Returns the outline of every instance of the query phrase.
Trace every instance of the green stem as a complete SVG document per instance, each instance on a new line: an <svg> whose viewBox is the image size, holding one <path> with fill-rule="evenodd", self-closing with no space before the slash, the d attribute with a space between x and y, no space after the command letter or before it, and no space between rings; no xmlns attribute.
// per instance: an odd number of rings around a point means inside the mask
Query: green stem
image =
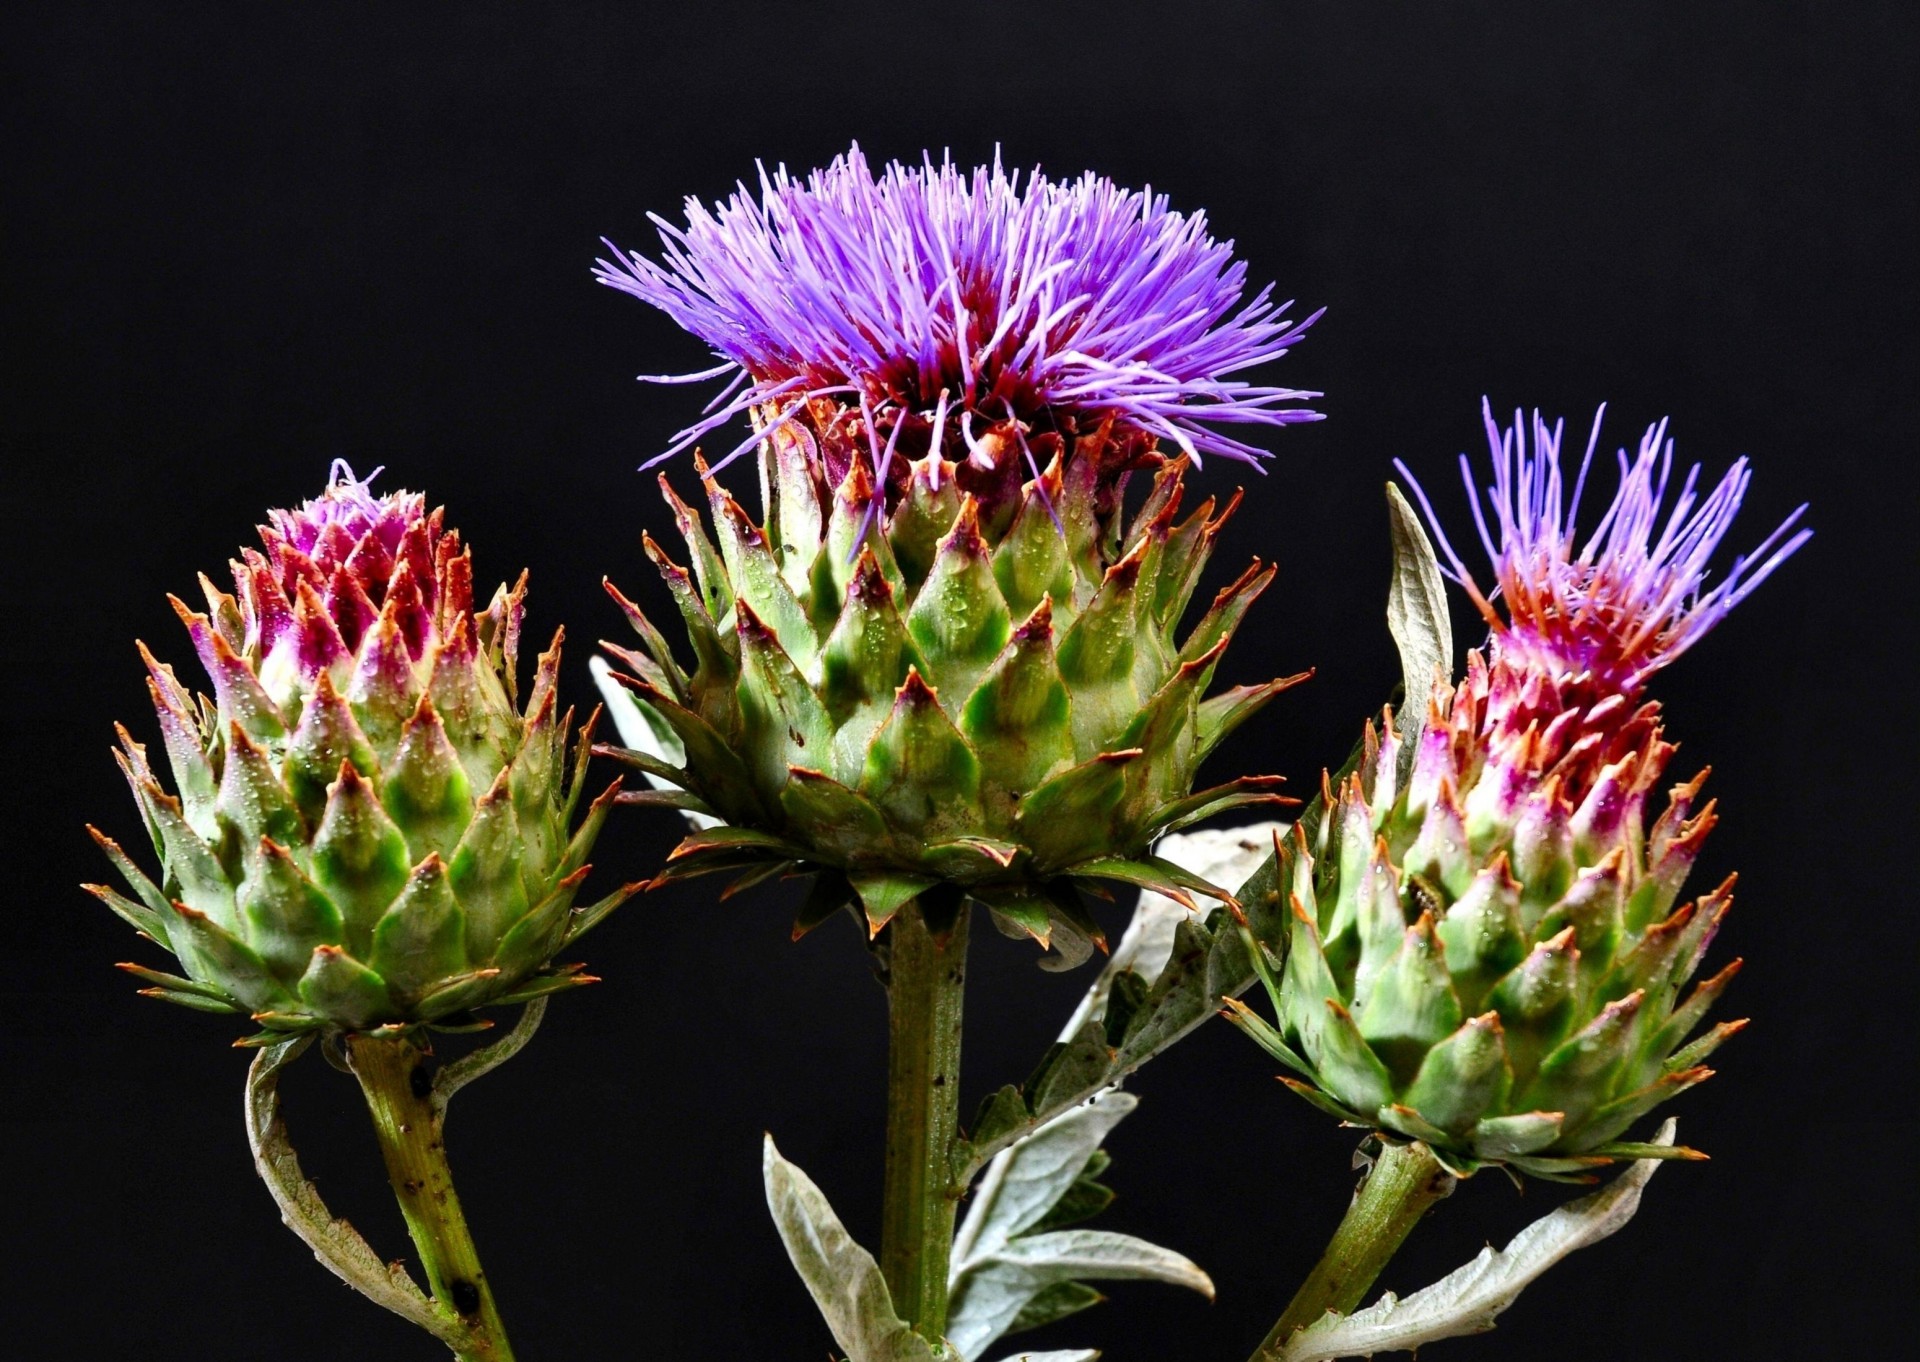
<svg viewBox="0 0 1920 1362"><path fill-rule="evenodd" d="M1294 1333L1332 1311L1350 1315L1425 1212L1452 1191L1454 1180L1423 1143L1386 1144L1366 1176L1323 1255L1253 1357L1252 1362L1275 1362Z"/></svg>
<svg viewBox="0 0 1920 1362"><path fill-rule="evenodd" d="M891 922L888 972L890 1035L881 1265L897 1313L929 1339L938 1340L945 1329L949 1264L959 1190L954 1183L954 1150L957 1137L962 1014L968 918L964 908L944 941L930 932L919 902L903 908Z"/></svg>
<svg viewBox="0 0 1920 1362"><path fill-rule="evenodd" d="M450 1176L443 1139L444 1104L435 1092L424 1055L410 1039L352 1035L346 1041L348 1063L361 1084L393 1188L428 1279L435 1310L466 1328L470 1346L457 1352L463 1362L512 1362L513 1355Z"/></svg>

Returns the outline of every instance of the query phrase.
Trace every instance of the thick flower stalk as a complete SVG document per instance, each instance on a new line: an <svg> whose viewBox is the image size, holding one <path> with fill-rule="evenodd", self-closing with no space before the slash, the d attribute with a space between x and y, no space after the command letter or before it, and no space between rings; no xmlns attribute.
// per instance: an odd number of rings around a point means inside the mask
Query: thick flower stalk
<svg viewBox="0 0 1920 1362"><path fill-rule="evenodd" d="M116 912L179 959L184 976L127 964L155 996L194 1007L249 1015L266 1029L249 1044L321 1028L364 1033L459 1022L476 1006L523 1001L590 980L552 958L625 897L625 890L579 912L572 906L618 781L592 803L578 830L568 831L581 795L593 720L567 755L572 712L560 713L555 693L561 639L542 655L522 709L514 697L526 577L474 610L471 555L418 493L374 494L339 463L325 492L297 509L272 511L259 549L243 549L230 595L202 576L206 613L174 601L214 692L196 696L141 645L175 793L167 792L142 746L122 728L119 757L163 868L156 882L110 839L94 834L136 895L90 886Z"/></svg>
<svg viewBox="0 0 1920 1362"><path fill-rule="evenodd" d="M1273 574L1256 563L1184 634L1183 616L1232 505L1180 512L1189 452L1257 453L1213 429L1224 422L1282 424L1311 415L1279 404L1303 395L1224 377L1283 352L1302 330L1275 319L1266 294L1241 302L1243 267L1192 218L1091 176L1071 184L929 165L872 177L857 150L800 183L781 172L712 213L692 204L686 230L666 228L669 261L603 265L601 278L663 308L723 354L745 392L685 433L683 444L750 406L760 447L764 517L759 524L702 468L714 532L663 483L691 557L691 572L646 540L692 640L695 667L684 668L638 606L620 598L646 648L621 651L630 685L686 750L682 767L627 753L634 765L685 790L669 797L725 823L686 840L666 873L820 871L821 889L801 926L857 895L875 932L915 896L966 893L991 905L1006 929L1067 946L1073 960L1099 932L1073 887L1117 880L1188 895L1199 883L1145 854L1155 836L1240 804L1272 800L1271 779L1249 778L1190 794L1203 760L1287 681L1205 694L1233 631ZM1143 505L1128 515L1123 492L1132 470L1153 474Z"/></svg>
<svg viewBox="0 0 1920 1362"><path fill-rule="evenodd" d="M1571 1177L1618 1157L1651 1155L1621 1139L1643 1113L1710 1076L1702 1061L1744 1023L1729 1021L1694 1034L1739 967L1736 960L1682 996L1729 906L1733 879L1676 908L1683 884L1716 817L1700 797L1706 771L1675 787L1649 828L1652 793L1673 753L1646 681L1696 641L1807 539L1793 516L1709 589L1706 564L1729 527L1748 483L1744 460L1701 498L1696 466L1668 502L1674 460L1663 422L1648 431L1633 459L1621 451L1619 492L1583 543L1574 526L1600 423L1568 495L1560 466L1560 430L1539 420L1502 431L1487 414L1493 461L1490 514L1474 496L1474 516L1495 566L1495 591L1481 591L1421 494L1453 576L1471 594L1493 631L1451 694L1435 697L1411 754L1388 717L1367 735L1358 767L1326 795L1329 813L1312 836L1297 827L1291 862L1292 927L1280 976L1266 981L1279 1015L1277 1029L1236 1003L1232 1015L1299 1077L1288 1085L1342 1119L1427 1145L1455 1174L1498 1162L1543 1177Z"/></svg>

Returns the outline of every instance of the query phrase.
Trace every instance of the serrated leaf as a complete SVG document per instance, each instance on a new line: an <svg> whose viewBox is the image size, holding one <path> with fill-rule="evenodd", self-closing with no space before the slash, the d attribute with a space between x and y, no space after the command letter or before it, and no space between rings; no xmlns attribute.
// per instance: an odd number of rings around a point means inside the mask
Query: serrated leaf
<svg viewBox="0 0 1920 1362"><path fill-rule="evenodd" d="M320 1262L369 1299L427 1331L458 1353L471 1348L473 1341L465 1325L449 1311L444 1314L421 1291L401 1262L385 1262L347 1221L333 1215L302 1170L286 1132L277 1090L281 1070L309 1046L310 1035L288 1040L271 1034L250 1067L246 1091L247 1131L255 1167L280 1210L283 1222L311 1248Z"/></svg>
<svg viewBox="0 0 1920 1362"><path fill-rule="evenodd" d="M956 1287L949 1307L948 1342L964 1357L972 1357L1010 1328L1027 1304L1047 1288L1064 1282L1129 1279L1156 1280L1193 1289L1212 1299L1214 1285L1204 1272L1183 1256L1129 1235L1093 1230L1067 1230L1015 1239L994 1255L981 1260Z"/></svg>
<svg viewBox="0 0 1920 1362"><path fill-rule="evenodd" d="M763 1145L763 1170L769 1206L787 1252L849 1362L939 1362L943 1354L896 1315L888 1289L876 1260L850 1236L817 1186L803 1172L780 1155L769 1134Z"/></svg>
<svg viewBox="0 0 1920 1362"><path fill-rule="evenodd" d="M991 1255L1013 1238L1039 1223L1071 1187L1112 1128L1135 1108L1139 1099L1126 1093L1109 1092L1046 1123L999 1155L981 1181L953 1245L952 1276L956 1285L971 1261Z"/></svg>
<svg viewBox="0 0 1920 1362"><path fill-rule="evenodd" d="M1388 1292L1375 1304L1345 1316L1331 1313L1294 1335L1278 1354L1278 1362L1318 1362L1341 1357L1368 1357L1388 1351L1410 1351L1440 1339L1487 1331L1530 1283L1567 1255L1608 1237L1624 1226L1637 1210L1642 1191L1661 1161L1642 1159L1602 1189L1561 1206L1519 1232L1501 1251L1487 1246L1474 1260L1433 1284L1401 1299ZM1655 1138L1659 1145L1672 1145L1676 1124L1669 1118Z"/></svg>

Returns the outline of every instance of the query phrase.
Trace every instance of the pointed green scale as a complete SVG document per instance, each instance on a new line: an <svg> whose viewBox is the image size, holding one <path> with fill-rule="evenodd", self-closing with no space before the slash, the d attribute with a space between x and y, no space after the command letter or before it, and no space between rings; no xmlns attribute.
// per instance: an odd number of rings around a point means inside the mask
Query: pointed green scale
<svg viewBox="0 0 1920 1362"><path fill-rule="evenodd" d="M521 875L523 848L504 772L494 785L476 804L474 816L448 864L453 891L468 917L470 938L476 942L497 941L531 906Z"/></svg>
<svg viewBox="0 0 1920 1362"><path fill-rule="evenodd" d="M1451 897L1465 894L1475 872L1465 821L1456 794L1450 785L1443 783L1423 817L1418 835L1401 859L1403 869L1436 881Z"/></svg>
<svg viewBox="0 0 1920 1362"><path fill-rule="evenodd" d="M938 881L936 877L927 875L904 875L891 872L873 871L869 872L853 871L847 877L860 900L871 934L876 935L898 911L917 896L934 886Z"/></svg>
<svg viewBox="0 0 1920 1362"><path fill-rule="evenodd" d="M166 890L181 899L190 908L228 930L238 930L238 919L233 887L218 859L186 822L178 801L165 794L149 778L142 790L142 802L155 830L156 840L169 873Z"/></svg>
<svg viewBox="0 0 1920 1362"><path fill-rule="evenodd" d="M227 732L227 757L219 788L219 815L237 835L243 848L265 837L288 843L305 840L306 825L292 794L281 781L266 750L252 742L240 724L229 724Z"/></svg>
<svg viewBox="0 0 1920 1362"><path fill-rule="evenodd" d="M1532 930L1546 910L1570 890L1576 870L1569 819L1560 799L1558 781L1550 781L1524 798L1514 823L1511 859L1514 872L1522 888L1522 920L1528 930Z"/></svg>
<svg viewBox="0 0 1920 1362"><path fill-rule="evenodd" d="M219 834L215 815L218 778L188 709L162 690L150 676L148 685L162 733L163 744L186 819L199 835L211 843Z"/></svg>
<svg viewBox="0 0 1920 1362"><path fill-rule="evenodd" d="M415 997L449 977L465 972L469 967L466 915L455 897L446 868L439 855L430 853L415 867L400 894L374 928L370 965L401 998Z"/></svg>
<svg viewBox="0 0 1920 1362"><path fill-rule="evenodd" d="M1162 628L1170 631L1178 625L1200 580L1218 536L1209 523L1216 502L1209 497L1185 520L1169 529L1159 580L1155 584L1153 611Z"/></svg>
<svg viewBox="0 0 1920 1362"><path fill-rule="evenodd" d="M1402 1083L1412 1078L1427 1050L1455 1030L1463 1018L1430 917L1425 915L1404 933L1399 951L1383 968L1355 1011L1360 1031L1374 1051Z"/></svg>
<svg viewBox="0 0 1920 1362"><path fill-rule="evenodd" d="M1026 620L1019 626L964 705L959 727L976 751L985 755L985 780L1014 801L1043 783L1051 773L1072 761L1071 700L1054 654L1051 598L1043 595Z"/></svg>
<svg viewBox="0 0 1920 1362"><path fill-rule="evenodd" d="M375 624L363 640L354 670L348 681L345 696L358 725L379 754L390 755L398 743L406 722L416 709L424 690L400 626L398 602L390 596Z"/></svg>
<svg viewBox="0 0 1920 1362"><path fill-rule="evenodd" d="M292 996L259 953L226 927L185 904L176 903L171 933L173 948L195 977L216 977L226 992L250 1011L263 1011L290 1003Z"/></svg>
<svg viewBox="0 0 1920 1362"><path fill-rule="evenodd" d="M733 633L721 634L686 569L676 564L649 534L643 534L643 550L659 572L673 599L693 647L697 667L685 686L690 693L698 697L714 689L731 685L738 675L738 643ZM610 592L617 590L608 581L605 588ZM714 720L703 711L710 724Z"/></svg>
<svg viewBox="0 0 1920 1362"><path fill-rule="evenodd" d="M357 723L347 702L336 692L328 675L322 672L301 713L297 727L286 745L285 779L305 817L316 822L328 801L328 791L344 764L350 764L361 776L377 776L379 767L371 744Z"/></svg>
<svg viewBox="0 0 1920 1362"><path fill-rule="evenodd" d="M689 504L678 496L663 472L657 479L657 484L673 512L678 532L689 547L693 572L704 609L712 621L718 623L728 618L737 595L729 579L728 569L707 533L702 520ZM702 481L706 481L706 465L696 457L695 468Z"/></svg>
<svg viewBox="0 0 1920 1362"><path fill-rule="evenodd" d="M552 893L535 905L506 931L489 962L500 969L504 979L518 980L549 958L562 944L568 917L579 886L587 872L582 870L561 880Z"/></svg>
<svg viewBox="0 0 1920 1362"><path fill-rule="evenodd" d="M737 611L738 601L745 601L801 671L814 666L820 639L810 617L782 575L763 532L731 496L710 481L709 486L715 524Z"/></svg>
<svg viewBox="0 0 1920 1362"><path fill-rule="evenodd" d="M381 805L372 786L349 763L343 762L312 842L312 877L342 914L346 943L358 954L365 952L375 925L408 879L410 863L405 837Z"/></svg>
<svg viewBox="0 0 1920 1362"><path fill-rule="evenodd" d="M859 553L871 550L897 600L911 600L911 589L894 555L890 535L874 533L861 537L874 495L872 481L864 464L856 460L835 492L829 515L827 537L811 571L812 593L810 612L822 621L832 621L844 601ZM950 521L937 532L945 533Z"/></svg>
<svg viewBox="0 0 1920 1362"><path fill-rule="evenodd" d="M1644 995L1637 992L1608 1004L1591 1022L1551 1052L1516 1097L1522 1106L1565 1112L1569 1128L1577 1128L1588 1114L1612 1095L1612 1080L1627 1059Z"/></svg>
<svg viewBox="0 0 1920 1362"><path fill-rule="evenodd" d="M429 699L424 694L405 728L382 787L382 803L404 832L411 858L420 858L428 854L451 855L473 814L474 799L469 778Z"/></svg>
<svg viewBox="0 0 1920 1362"><path fill-rule="evenodd" d="M1329 1043L1326 1033L1332 1024L1328 1003L1339 1003L1340 989L1328 966L1321 938L1309 915L1296 897L1291 907L1288 944L1282 974L1279 1006L1288 1036L1310 1060L1324 1052Z"/></svg>
<svg viewBox="0 0 1920 1362"><path fill-rule="evenodd" d="M910 669L887 721L869 749L859 789L897 827L929 835L966 830L978 796L980 767L970 747L942 710L935 695L916 669Z"/></svg>
<svg viewBox="0 0 1920 1362"><path fill-rule="evenodd" d="M940 542L951 532L960 513L963 495L954 476L954 465L943 464L938 488L933 486L931 464L925 459L913 465L908 490L893 512L885 537L902 577L909 586L916 588L926 581L940 551Z"/></svg>
<svg viewBox="0 0 1920 1362"><path fill-rule="evenodd" d="M1010 530L993 552L992 572L1009 612L1016 617L1029 616L1044 599L1071 603L1074 579L1065 541L1054 521L1049 505L1060 496L1060 482L1057 463L1040 483L1029 483Z"/></svg>
<svg viewBox="0 0 1920 1362"><path fill-rule="evenodd" d="M1429 1050L1402 1100L1426 1120L1455 1136L1464 1135L1486 1112L1499 1110L1505 1102L1513 1080L1507 1063L1503 1033L1497 1013L1490 1012L1467 1020L1458 1030Z"/></svg>
<svg viewBox="0 0 1920 1362"><path fill-rule="evenodd" d="M941 540L933 565L905 615L906 628L933 675L957 697L967 695L1007 643L1013 624L994 577L986 545L979 531L977 502L965 497L951 531Z"/></svg>
<svg viewBox="0 0 1920 1362"><path fill-rule="evenodd" d="M817 844L844 864L862 856L888 849L891 834L881 813L863 796L822 772L797 766L790 769L790 780L781 791L780 803L789 820L795 825L812 829Z"/></svg>
<svg viewBox="0 0 1920 1362"><path fill-rule="evenodd" d="M1074 697L1075 751L1083 759L1098 752L1135 717L1141 705L1133 680L1136 611L1132 595L1140 565L1138 547L1104 574L1097 593L1067 628L1058 646L1058 666Z"/></svg>
<svg viewBox="0 0 1920 1362"><path fill-rule="evenodd" d="M1392 1102L1395 1088L1394 1079L1349 1012L1331 996L1324 1001L1329 1017L1326 1025L1308 1038L1308 1056L1326 1085L1345 1104L1359 1111L1372 1111Z"/></svg>
<svg viewBox="0 0 1920 1362"><path fill-rule="evenodd" d="M761 443L759 464L762 504L768 508L767 524L772 532L771 547L782 576L795 598L804 601L810 588L807 576L824 540L825 524L819 487L805 442L791 426L781 426ZM763 427L766 420L756 414L756 419Z"/></svg>
<svg viewBox="0 0 1920 1362"><path fill-rule="evenodd" d="M1579 871L1565 895L1543 914L1535 931L1537 935L1553 935L1567 928L1573 929L1575 943L1581 953L1583 978L1591 985L1608 969L1623 942L1625 890L1625 855L1615 852L1600 864Z"/></svg>
<svg viewBox="0 0 1920 1362"><path fill-rule="evenodd" d="M1214 650L1178 667L1150 697L1116 740L1116 745L1141 749L1143 756L1129 771L1128 817L1145 822L1154 810L1180 797L1190 788L1199 760L1197 752L1197 702L1226 643L1223 639Z"/></svg>
<svg viewBox="0 0 1920 1362"><path fill-rule="evenodd" d="M1478 873L1466 893L1445 911L1438 929L1456 992L1469 1010L1476 1009L1496 983L1524 959L1527 949L1520 918L1520 883L1511 877L1504 855L1497 855L1492 863Z"/></svg>
<svg viewBox="0 0 1920 1362"><path fill-rule="evenodd" d="M309 967L299 981L298 995L313 1011L351 1029L365 1028L393 1016L397 1011L395 1001L380 976L337 946L321 945L314 949Z"/></svg>
<svg viewBox="0 0 1920 1362"><path fill-rule="evenodd" d="M788 766L823 762L830 750L834 728L825 707L800 670L798 659L790 657L773 631L761 621L751 604L743 598L736 606L742 653L741 710L745 721L743 747L763 788L778 789Z"/></svg>
<svg viewBox="0 0 1920 1362"><path fill-rule="evenodd" d="M821 696L834 722L842 724L855 709L878 702L890 705L894 692L903 681L910 665L927 665L917 652L896 607L893 593L870 546L863 546L838 617L821 652Z"/></svg>
<svg viewBox="0 0 1920 1362"><path fill-rule="evenodd" d="M1050 777L1020 803L1015 822L1016 836L1033 850L1036 868L1046 874L1096 856L1113 844L1112 825L1114 814L1126 791L1127 767L1141 756L1136 748L1101 754Z"/></svg>
<svg viewBox="0 0 1920 1362"><path fill-rule="evenodd" d="M238 900L249 943L277 976L290 986L296 983L310 962L311 949L315 943L337 944L343 940L344 926L339 910L300 868L286 847L263 838L248 852L245 876L238 889Z"/></svg>
<svg viewBox="0 0 1920 1362"><path fill-rule="evenodd" d="M1372 856L1364 863L1357 879L1355 935L1359 949L1354 963L1352 996L1358 999L1368 997L1376 981L1402 951L1409 926L1396 874L1383 848L1376 842Z"/></svg>
<svg viewBox="0 0 1920 1362"><path fill-rule="evenodd" d="M1334 854L1338 857L1330 913L1319 922L1323 937L1336 952L1344 947L1351 953L1353 943L1359 941L1363 898L1370 897L1373 891L1370 866L1374 858L1375 842L1371 820L1357 782L1351 780L1340 783L1338 801L1329 818L1335 834ZM1377 951L1367 978L1397 949L1404 922L1395 923L1384 951Z"/></svg>
<svg viewBox="0 0 1920 1362"><path fill-rule="evenodd" d="M1484 1159L1495 1160L1531 1154L1547 1148L1560 1138L1564 1125L1564 1117L1560 1112L1532 1112L1488 1117L1476 1123L1471 1134L1470 1145L1476 1155Z"/></svg>
<svg viewBox="0 0 1920 1362"><path fill-rule="evenodd" d="M1221 590L1210 608L1182 646L1179 656L1184 661L1197 657L1232 639L1248 611L1274 579L1277 569L1271 566L1263 567L1256 558L1238 580Z"/></svg>

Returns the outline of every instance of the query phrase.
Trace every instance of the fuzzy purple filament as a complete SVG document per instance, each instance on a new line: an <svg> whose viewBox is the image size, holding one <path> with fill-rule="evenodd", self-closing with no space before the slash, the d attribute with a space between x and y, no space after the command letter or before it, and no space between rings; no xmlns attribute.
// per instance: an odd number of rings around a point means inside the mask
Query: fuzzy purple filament
<svg viewBox="0 0 1920 1362"><path fill-rule="evenodd" d="M908 414L957 433L974 450L973 423L1056 421L1060 413L1128 423L1196 457L1208 452L1256 463L1266 452L1219 429L1239 425L1280 426L1319 418L1294 403L1321 395L1229 377L1284 355L1320 314L1295 325L1266 288L1245 302L1245 264L1208 234L1205 216L1171 211L1164 196L1124 190L1091 172L1069 183L1005 172L999 162L964 173L951 163L891 164L876 179L858 147L799 181L782 167L711 208L689 198L684 229L653 216L663 240L664 264L615 248L595 269L596 278L658 307L709 344L723 363L693 374L643 377L660 383L728 379L719 396L647 466L680 452L744 412L758 409L776 424L793 419L811 398L830 397L863 407L897 432ZM758 431L714 463L717 470L759 441Z"/></svg>
<svg viewBox="0 0 1920 1362"><path fill-rule="evenodd" d="M1619 490L1583 545L1577 541L1576 517L1599 437L1604 404L1597 414L1569 496L1559 462L1564 421L1549 426L1536 410L1529 443L1521 411L1503 431L1483 398L1483 416L1491 452L1493 483L1485 490L1486 508L1468 455L1459 460L1478 534L1494 567L1495 591L1484 595L1452 544L1425 493L1402 461L1394 461L1418 498L1447 563L1445 574L1465 588L1493 627L1502 652L1525 654L1560 675L1585 674L1628 693L1697 642L1811 536L1811 529L1795 529L1808 506L1797 507L1756 549L1736 557L1724 579L1708 589L1709 561L1730 528L1752 477L1745 458L1737 459L1710 492L1700 495L1700 465L1689 467L1670 507L1666 505L1674 468L1674 447L1664 419L1647 429L1633 458L1618 450ZM1508 618L1503 620L1491 609L1492 599L1504 599Z"/></svg>

